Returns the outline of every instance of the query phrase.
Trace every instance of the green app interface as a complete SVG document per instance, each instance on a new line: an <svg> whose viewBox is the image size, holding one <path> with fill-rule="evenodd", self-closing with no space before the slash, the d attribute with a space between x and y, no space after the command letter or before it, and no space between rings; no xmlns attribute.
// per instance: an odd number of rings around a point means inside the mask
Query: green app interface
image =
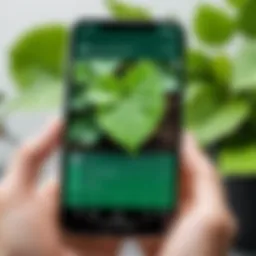
<svg viewBox="0 0 256 256"><path fill-rule="evenodd" d="M151 29L134 27L127 29L108 29L95 25L84 24L77 27L74 32L73 39L71 63L67 97L67 122L65 136L64 178L63 201L65 207L79 209L98 209L146 210L167 211L176 207L178 187L179 166L178 153L180 126L180 96L182 88L183 63L181 31L176 27L168 24L162 24Z"/></svg>

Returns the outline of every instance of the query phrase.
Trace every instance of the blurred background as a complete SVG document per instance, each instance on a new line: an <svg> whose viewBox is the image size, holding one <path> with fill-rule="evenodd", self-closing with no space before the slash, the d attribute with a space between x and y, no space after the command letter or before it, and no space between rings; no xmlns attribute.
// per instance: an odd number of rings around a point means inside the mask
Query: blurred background
<svg viewBox="0 0 256 256"><path fill-rule="evenodd" d="M187 58L188 82L185 94L184 122L186 128L192 131L199 142L215 160L227 190L230 204L239 219L240 231L238 238L234 246L234 255L256 255L256 195L256 112L254 111L256 102L256 0L181 0L177 1L159 0L132 0L127 1L109 0L96 0L92 1L72 0L38 1L26 0L20 1L11 0L0 2L0 172L2 173L13 152L22 141L36 132L51 118L61 112L61 94L63 86L63 62L69 25L80 17L112 17L119 20L126 19L154 19L160 17L178 19L186 29L188 45ZM56 174L56 157L47 165L45 178Z"/></svg>

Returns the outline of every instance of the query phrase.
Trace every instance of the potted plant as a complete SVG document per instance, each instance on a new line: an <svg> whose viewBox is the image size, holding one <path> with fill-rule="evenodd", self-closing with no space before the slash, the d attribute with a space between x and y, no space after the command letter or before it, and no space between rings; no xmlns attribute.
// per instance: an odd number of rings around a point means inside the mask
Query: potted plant
<svg viewBox="0 0 256 256"><path fill-rule="evenodd" d="M202 122L205 130L195 125L193 130L198 134L197 138L206 146L215 145L217 148L217 163L222 174L227 188L229 202L235 213L239 223L239 234L236 241L235 246L238 250L256 252L256 227L254 219L256 212L256 201L255 197L256 187L256 160L255 114L254 109L256 101L256 93L255 95L256 83L255 75L256 67L256 41L254 41L256 34L255 26L256 22L255 14L256 8L256 2L251 0L245 1L227 1L234 6L235 13L232 16L224 15L224 11L219 10L209 5L201 5L196 11L194 22L195 32L199 39L207 45L229 43L236 47L234 52L228 56L227 54L211 57L211 64L214 76L203 80L213 85L212 91L208 97L205 92L203 103L211 109L208 118L203 117ZM200 76L207 74L206 63L209 62L209 57L197 56L197 63L200 59L199 71L203 72ZM228 52L222 47L214 50L216 52ZM241 44L234 45L237 39L242 40ZM188 117L191 114L188 108ZM221 29L221 23L223 31L219 32ZM214 107L214 102L218 104Z"/></svg>

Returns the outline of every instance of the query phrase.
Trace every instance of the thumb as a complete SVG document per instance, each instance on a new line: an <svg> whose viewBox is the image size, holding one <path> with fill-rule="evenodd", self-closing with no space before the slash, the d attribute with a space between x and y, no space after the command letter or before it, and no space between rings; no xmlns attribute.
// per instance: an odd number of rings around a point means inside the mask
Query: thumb
<svg viewBox="0 0 256 256"><path fill-rule="evenodd" d="M78 256L80 255L76 253L71 250L67 249L64 249L62 253L61 252L61 256Z"/></svg>
<svg viewBox="0 0 256 256"><path fill-rule="evenodd" d="M185 176L189 177L190 180L188 181L190 189L189 190L191 194L190 196L192 201L197 204L209 206L209 201L212 207L225 204L225 198L223 189L219 175L208 157L203 153L194 139L191 135L186 135L183 139L182 146L181 159L181 169Z"/></svg>
<svg viewBox="0 0 256 256"><path fill-rule="evenodd" d="M52 180L46 184L39 192L39 195L44 203L45 206L47 207L48 211L53 218L54 216L54 220L57 216L57 214L59 203L59 184L56 180Z"/></svg>

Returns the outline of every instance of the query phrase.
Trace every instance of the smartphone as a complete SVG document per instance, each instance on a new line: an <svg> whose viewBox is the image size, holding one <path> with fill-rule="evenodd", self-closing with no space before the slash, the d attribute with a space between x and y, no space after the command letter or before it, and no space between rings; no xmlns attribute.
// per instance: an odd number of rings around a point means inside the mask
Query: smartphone
<svg viewBox="0 0 256 256"><path fill-rule="evenodd" d="M167 222L174 214L178 204L179 186L179 151L182 114L181 104L183 87L185 82L184 61L184 34L180 26L170 21L144 22L86 21L80 21L72 28L65 102L65 127L63 147L61 194L61 222L65 229L71 232L77 232L91 234L156 234L164 231Z"/></svg>

